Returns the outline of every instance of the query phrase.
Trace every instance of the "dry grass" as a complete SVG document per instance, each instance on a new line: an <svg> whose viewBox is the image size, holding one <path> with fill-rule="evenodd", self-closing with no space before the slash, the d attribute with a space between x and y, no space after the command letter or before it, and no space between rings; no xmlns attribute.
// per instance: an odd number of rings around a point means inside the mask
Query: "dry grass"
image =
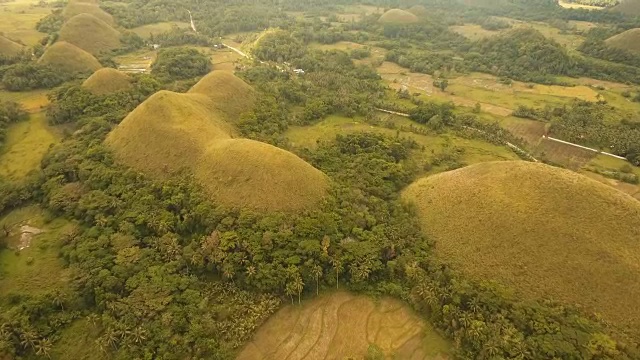
<svg viewBox="0 0 640 360"><path fill-rule="evenodd" d="M74 73L91 73L102 67L99 62L93 55L72 44L63 41L59 41L49 47L38 61L39 63L49 65L61 72Z"/></svg>
<svg viewBox="0 0 640 360"><path fill-rule="evenodd" d="M35 30L35 26L39 20L51 13L51 7L47 6L37 6L38 0L15 0L15 1L0 3L0 32L6 37L14 41L19 41L29 46L37 44L46 35Z"/></svg>
<svg viewBox="0 0 640 360"><path fill-rule="evenodd" d="M222 113L224 116L224 120L233 123L238 123L242 114L252 109L255 99L255 94L253 89L241 79L226 71L212 71L204 77L195 85L189 91L190 94L198 94L206 96L211 100L212 110Z"/></svg>
<svg viewBox="0 0 640 360"><path fill-rule="evenodd" d="M408 11L415 15L419 17L427 16L429 13L428 9L425 6L421 5L413 5Z"/></svg>
<svg viewBox="0 0 640 360"><path fill-rule="evenodd" d="M495 31L487 30L483 28L479 25L473 24L467 24L463 25L450 26L450 29L455 32L469 39L474 41L483 39L500 33L500 31Z"/></svg>
<svg viewBox="0 0 640 360"><path fill-rule="evenodd" d="M0 90L0 98L4 100L12 101L20 103L28 112L33 113L42 111L49 103L47 96L49 90L41 89L37 90L18 92L12 92L4 90Z"/></svg>
<svg viewBox="0 0 640 360"><path fill-rule="evenodd" d="M91 92L97 95L102 95L116 92L126 90L131 88L131 80L129 76L113 68L102 68L95 72L87 79L81 85Z"/></svg>
<svg viewBox="0 0 640 360"><path fill-rule="evenodd" d="M640 14L640 0L624 0L618 5L612 8L613 11L621 12L625 14L633 17L634 16L639 16Z"/></svg>
<svg viewBox="0 0 640 360"><path fill-rule="evenodd" d="M383 14L378 21L384 24L408 24L418 22L419 18L415 15L407 11L399 9L391 9Z"/></svg>
<svg viewBox="0 0 640 360"><path fill-rule="evenodd" d="M60 30L60 40L73 44L86 51L92 54L97 55L102 52L106 52L120 47L120 33L105 22L90 14L79 14L68 20Z"/></svg>
<svg viewBox="0 0 640 360"><path fill-rule="evenodd" d="M421 179L410 186L403 195L406 200L415 203L426 235L435 240L437 255L448 261L456 268L477 279L492 279L512 288L527 298L551 297L556 300L583 306L588 311L601 314L603 318L625 328L638 330L640 320L640 203L626 194L570 171L539 164L518 161L479 164Z"/></svg>
<svg viewBox="0 0 640 360"><path fill-rule="evenodd" d="M73 1L75 2L69 2L63 11L63 15L66 19L70 19L80 14L89 14L94 16L110 25L115 23L112 15L103 10L95 3L87 2Z"/></svg>
<svg viewBox="0 0 640 360"><path fill-rule="evenodd" d="M619 49L624 50L630 51L636 53L640 52L640 28L634 28L636 29L631 29L610 38L605 41L608 46Z"/></svg>
<svg viewBox="0 0 640 360"><path fill-rule="evenodd" d="M119 159L130 166L157 177L165 178L183 169L194 174L196 179L211 195L213 200L226 206L271 211L298 211L318 203L324 195L328 186L328 178L321 172L291 153L263 143L242 139L233 139L234 129L224 119L236 119L240 112L248 110L252 90L247 84L225 72L215 72L203 78L187 95L163 91L155 94L128 115L118 127L111 132L106 141L114 150Z"/></svg>
<svg viewBox="0 0 640 360"><path fill-rule="evenodd" d="M370 345L374 344L389 358L414 359L447 359L452 346L436 333L431 326L423 321L405 305L396 300L385 298L375 301L368 297L339 292L321 296L305 303L301 306L287 306L271 317L258 331L251 342L242 350L237 359L244 360L277 359L287 360L308 359L363 359Z"/></svg>
<svg viewBox="0 0 640 360"><path fill-rule="evenodd" d="M18 55L24 50L24 46L8 39L5 37L0 35L0 56L9 57L13 57Z"/></svg>
<svg viewBox="0 0 640 360"><path fill-rule="evenodd" d="M559 5L564 8L573 9L578 9L597 10L601 10L605 8L603 7L595 6L579 4L575 3L563 2L565 1L559 0Z"/></svg>

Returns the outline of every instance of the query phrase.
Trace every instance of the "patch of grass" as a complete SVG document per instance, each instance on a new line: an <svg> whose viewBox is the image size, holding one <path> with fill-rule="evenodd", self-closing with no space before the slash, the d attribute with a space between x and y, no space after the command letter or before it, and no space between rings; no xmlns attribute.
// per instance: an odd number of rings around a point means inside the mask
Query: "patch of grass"
<svg viewBox="0 0 640 360"><path fill-rule="evenodd" d="M11 229L10 244L19 241L21 225L29 225L45 231L43 233L33 236L29 247L17 252L12 249L7 249L0 251L0 294L18 293L23 294L35 294L45 292L65 286L68 280L68 273L63 267L62 261L58 256L59 237L68 228L69 224L66 220L59 218L50 222L46 221L48 217L43 209L37 206L30 206L12 211L0 220L0 225L7 225Z"/></svg>
<svg viewBox="0 0 640 360"><path fill-rule="evenodd" d="M91 14L79 14L68 20L63 26L60 31L60 40L65 41L78 47L92 54L97 55L102 52L106 52L120 47L120 33L114 29L106 22Z"/></svg>
<svg viewBox="0 0 640 360"><path fill-rule="evenodd" d="M40 63L52 66L54 68L62 72L73 73L91 73L102 67L98 60L88 52L72 44L62 41L60 41L47 48L47 49L38 61Z"/></svg>
<svg viewBox="0 0 640 360"><path fill-rule="evenodd" d="M398 9L391 9L383 14L378 21L384 24L408 24L418 22L418 17L410 12L404 10Z"/></svg>
<svg viewBox="0 0 640 360"><path fill-rule="evenodd" d="M46 35L35 30L36 25L38 21L48 15L51 11L51 7L47 6L42 7L37 6L38 0L18 0L5 3L0 3L0 33L11 40L15 41L19 41L29 46L35 45Z"/></svg>
<svg viewBox="0 0 640 360"><path fill-rule="evenodd" d="M495 31L487 30L476 24L467 24L461 25L451 26L450 29L455 32L471 40L475 41L483 39L500 33L500 31Z"/></svg>
<svg viewBox="0 0 640 360"><path fill-rule="evenodd" d="M108 358L104 351L101 350L95 341L100 335L100 328L89 323L89 321L83 319L75 321L62 331L60 338L55 344L51 352L51 357L54 359L94 360L102 360Z"/></svg>
<svg viewBox="0 0 640 360"><path fill-rule="evenodd" d="M561 0L559 0L559 5L565 8L572 9L577 9L598 10L602 10L605 8L603 7L587 5L582 4L565 2Z"/></svg>
<svg viewBox="0 0 640 360"><path fill-rule="evenodd" d="M155 34L155 35L166 32L171 30L175 27L182 29L190 28L190 24L186 22L171 21L169 22L165 22L149 24L137 27L130 30L143 38L148 38Z"/></svg>
<svg viewBox="0 0 640 360"><path fill-rule="evenodd" d="M415 203L425 234L436 241L436 254L475 279L493 280L510 287L527 298L547 297L570 304L578 304L591 312L601 314L604 319L627 329L637 331L640 323L640 270L637 265L640 261L640 203L623 193L573 172L545 165L518 161L479 164L421 179L407 188L403 195L406 200Z"/></svg>
<svg viewBox="0 0 640 360"><path fill-rule="evenodd" d="M47 96L48 90L39 89L41 90L36 90L20 92L12 92L8 91L0 90L0 98L7 101L12 101L20 103L27 111L32 112L38 112L42 110L49 102Z"/></svg>
<svg viewBox="0 0 640 360"><path fill-rule="evenodd" d="M39 168L40 162L50 145L54 144L59 138L47 123L43 112L31 114L30 120L11 125L8 130L5 144L0 151L0 175L4 176L10 179L17 180L22 178L30 172Z"/></svg>
<svg viewBox="0 0 640 360"><path fill-rule="evenodd" d="M321 172L291 153L263 143L242 139L233 139L235 129L224 120L237 118L250 107L251 88L241 80L226 72L214 72L204 78L186 94L181 94L164 91L155 94L135 109L108 137L106 141L121 161L137 169L158 177L167 177L182 169L192 172L216 202L232 207L247 207L261 210L284 211L296 211L315 204L323 197L328 185L328 178Z"/></svg>
<svg viewBox="0 0 640 360"><path fill-rule="evenodd" d="M284 308L274 315L259 329L252 340L238 355L237 360L261 359L310 358L329 358L334 359L363 358L372 344L388 358L417 359L440 357L446 357L451 354L452 346L429 325L404 304L394 299L385 298L375 301L367 296L357 296L342 292L338 292L321 296L305 302L300 306L292 305Z"/></svg>
<svg viewBox="0 0 640 360"><path fill-rule="evenodd" d="M126 90L131 88L131 80L129 76L113 68L101 68L84 81L82 85L85 88L95 94L100 95Z"/></svg>
<svg viewBox="0 0 640 360"><path fill-rule="evenodd" d="M625 0L616 6L612 8L612 12L613 11L621 12L627 15L632 17L640 15L640 0Z"/></svg>
<svg viewBox="0 0 640 360"><path fill-rule="evenodd" d="M66 19L70 19L80 14L89 14L109 24L114 24L113 16L100 8L97 3L85 2L74 1L68 3L65 7L62 13Z"/></svg>

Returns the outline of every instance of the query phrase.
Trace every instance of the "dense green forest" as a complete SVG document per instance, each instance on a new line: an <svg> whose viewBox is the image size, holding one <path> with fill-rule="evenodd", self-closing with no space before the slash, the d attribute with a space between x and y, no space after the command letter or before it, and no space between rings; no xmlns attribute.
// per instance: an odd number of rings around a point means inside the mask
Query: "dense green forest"
<svg viewBox="0 0 640 360"><path fill-rule="evenodd" d="M88 73L63 73L28 56L0 59L0 79L4 91L16 93L49 88L45 122L64 131L63 139L47 150L38 170L19 180L0 177L0 212L6 215L26 204L39 204L51 219L65 219L70 224L53 244L69 275L69 287L32 293L0 294L0 359L51 358L52 348L75 323L87 322L103 359L232 359L260 326L286 302L317 296L321 290L344 289L374 296L392 296L404 300L453 343L453 359L640 359L638 341L625 329L620 329L580 306L551 299L525 300L495 282L467 278L434 254L437 244L422 231L414 208L401 199L401 190L436 167L451 170L464 166L450 138L482 142L482 146L501 146L525 160L536 160L523 149L527 142L487 118L486 104L461 104L422 97L402 85L392 89L372 64L390 62L416 73L432 75L428 85L447 95L450 79L475 72L494 75L506 87L519 80L531 89L537 84L571 85L568 80L583 77L640 85L640 59L632 53L607 47L604 40L626 29L640 26L640 19L613 12L563 9L553 0L465 1L431 0L418 1L374 0L366 4L384 10L422 5L430 9L412 24L381 23L377 12L342 21L335 15L346 7L360 4L352 0L319 1L185 0L126 0L101 3L122 30L121 47L96 55L102 66L117 67L116 58L160 45L147 74L128 74L129 88L99 95L82 85ZM296 214L232 208L213 201L190 173L181 172L166 179L153 178L122 164L103 140L135 108L161 89L184 93L213 68L224 35L265 31L249 46L250 58L237 60L235 73L256 91L255 105L234 122L238 137L269 143L294 153L328 176L330 186L322 203ZM546 123L550 135L626 157L631 165L640 166L640 124L636 112L616 112L611 103L574 100L566 104L520 105L513 116ZM316 125L332 115L380 126L379 109L399 111L408 125L386 125L385 131L332 134L308 147L293 145L285 135L290 128ZM590 21L603 26L585 33L586 41L574 51L532 28L518 28L498 17L558 24L571 20ZM65 19L60 8L38 22L37 29L47 35L32 50L40 56L56 39ZM0 101L0 145L10 124L29 119L30 114L17 102ZM175 27L143 39L129 29L164 21L189 21L190 10L199 32ZM472 40L451 29L452 25L475 24L498 35ZM443 151L428 150L414 138L400 133L446 138ZM347 50L322 48L346 41L368 44ZM578 0L570 2L609 7L615 0ZM372 61L374 47L385 51ZM635 106L630 93L623 104ZM0 237L0 252L5 246L6 234ZM299 19L291 11L305 11Z"/></svg>

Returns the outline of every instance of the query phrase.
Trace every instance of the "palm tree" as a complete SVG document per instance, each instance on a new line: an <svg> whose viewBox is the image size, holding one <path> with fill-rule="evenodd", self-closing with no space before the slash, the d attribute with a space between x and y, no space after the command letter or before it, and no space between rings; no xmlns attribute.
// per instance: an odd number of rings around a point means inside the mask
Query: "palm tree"
<svg viewBox="0 0 640 360"><path fill-rule="evenodd" d="M285 294L291 297L291 300L293 306L293 296L296 292L296 290L294 285L292 282L288 282L286 285L285 290Z"/></svg>
<svg viewBox="0 0 640 360"><path fill-rule="evenodd" d="M54 306L56 306L60 307L63 312L64 310L65 295L60 290L56 290L53 295L52 302Z"/></svg>
<svg viewBox="0 0 640 360"><path fill-rule="evenodd" d="M86 317L86 319L92 326L96 327L99 320L98 314L92 313Z"/></svg>
<svg viewBox="0 0 640 360"><path fill-rule="evenodd" d="M32 349L35 347L35 343L37 340L37 336L34 331L30 330L24 330L20 335L20 342L22 346L26 349L27 347L31 347Z"/></svg>
<svg viewBox="0 0 640 360"><path fill-rule="evenodd" d="M315 278L317 287L317 291L316 292L318 297L319 293L319 279L323 274L323 270L321 266L316 264L311 269L312 274Z"/></svg>
<svg viewBox="0 0 640 360"><path fill-rule="evenodd" d="M256 274L256 270L255 266L252 265L248 267L246 273L247 273L247 277L252 277Z"/></svg>
<svg viewBox="0 0 640 360"><path fill-rule="evenodd" d="M139 344L146 340L146 330L141 327L137 327L132 331L130 333L132 339L134 343Z"/></svg>
<svg viewBox="0 0 640 360"><path fill-rule="evenodd" d="M115 350L117 347L118 339L118 335L117 331L110 327L106 330L106 331L102 337L104 339L104 343L114 348Z"/></svg>
<svg viewBox="0 0 640 360"><path fill-rule="evenodd" d="M343 265L342 261L338 258L337 257L333 257L331 260L332 265L334 268L336 272L336 289L339 289L339 275L340 273L343 269Z"/></svg>
<svg viewBox="0 0 640 360"><path fill-rule="evenodd" d="M50 359L50 353L52 346L52 344L50 340L45 338L41 340L37 341L35 345L36 355L45 356Z"/></svg>
<svg viewBox="0 0 640 360"><path fill-rule="evenodd" d="M298 295L299 305L301 302L301 294L304 288L304 283L301 276L299 275L295 277L293 281L293 286Z"/></svg>

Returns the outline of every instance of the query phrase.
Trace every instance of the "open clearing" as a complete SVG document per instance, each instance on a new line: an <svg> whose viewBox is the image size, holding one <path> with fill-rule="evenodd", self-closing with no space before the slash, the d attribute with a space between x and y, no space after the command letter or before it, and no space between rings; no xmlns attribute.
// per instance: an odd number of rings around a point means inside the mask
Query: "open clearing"
<svg viewBox="0 0 640 360"><path fill-rule="evenodd" d="M0 98L6 101L12 101L20 103L26 110L32 113L42 111L49 102L47 95L50 90L37 90L21 92L12 92L8 91L0 90Z"/></svg>
<svg viewBox="0 0 640 360"><path fill-rule="evenodd" d="M164 22L144 25L130 30L135 33L141 37L146 39L152 36L153 34L158 35L158 34L172 30L174 28L185 29L190 27L190 23L185 22L170 21L172 22Z"/></svg>
<svg viewBox="0 0 640 360"><path fill-rule="evenodd" d="M561 0L559 0L559 5L565 8L574 9L578 9L597 10L601 10L606 9L603 7L595 6L579 4L575 3L568 3Z"/></svg>
<svg viewBox="0 0 640 360"><path fill-rule="evenodd" d="M0 3L0 33L12 40L21 42L28 46L32 46L38 43L46 34L36 31L35 28L38 21L48 15L51 11L51 7L47 6L37 6L39 0L18 0L8 2Z"/></svg>
<svg viewBox="0 0 640 360"><path fill-rule="evenodd" d="M68 279L68 273L63 269L62 262L58 255L58 240L63 232L68 228L69 224L66 220L59 218L47 223L45 211L37 206L29 206L12 211L0 220L0 228L6 225L11 230L8 239L9 249L0 251L0 294L18 293L23 294L32 294L49 291L64 286ZM18 252L14 250L20 240L20 229L25 224L43 230L41 234L35 235L31 238L29 247Z"/></svg>
<svg viewBox="0 0 640 360"><path fill-rule="evenodd" d="M578 304L590 312L601 314L604 319L638 334L640 326L640 202L623 193L574 172L545 165L519 161L484 163L420 179L406 189L402 197L416 205L425 234L436 241L436 254L473 278L496 281L531 299L547 297L570 304Z"/></svg>
<svg viewBox="0 0 640 360"><path fill-rule="evenodd" d="M374 345L389 358L423 360L434 359L448 359L451 345L407 306L396 300L388 298L377 300L364 296L359 296L341 292L320 296L301 305L291 305L284 308L274 315L260 328L251 341L238 355L237 360L247 360L276 359L281 360L314 359L361 359L365 357L370 346Z"/></svg>
<svg viewBox="0 0 640 360"><path fill-rule="evenodd" d="M424 135L412 132L412 128L425 131L425 127L408 119L393 115L381 114L381 122L391 126L386 127L380 126L374 126L364 122L363 118L348 118L335 115L330 116L322 121L311 126L292 126L285 134L292 146L302 148L306 147L311 148L315 147L318 141L329 141L339 134L349 134L361 132L371 132L378 133L393 137L397 136L414 140L421 148L414 151L414 160L418 162L432 162L434 158L445 155L457 156L459 161L465 164L469 164L488 161L505 160L514 160L519 157L506 147L494 145L480 140L463 138L449 133ZM431 170L435 172L444 170L436 167Z"/></svg>
<svg viewBox="0 0 640 360"><path fill-rule="evenodd" d="M114 61L118 64L118 68L121 72L130 73L134 73L149 72L151 67L157 56L157 51L153 50L142 49L127 54L121 55L114 57Z"/></svg>
<svg viewBox="0 0 640 360"><path fill-rule="evenodd" d="M9 127L5 143L0 150L0 175L15 180L22 178L31 171L39 168L42 158L50 146L56 142L59 137L51 127L47 124L44 112L32 113L29 120L14 124Z"/></svg>

